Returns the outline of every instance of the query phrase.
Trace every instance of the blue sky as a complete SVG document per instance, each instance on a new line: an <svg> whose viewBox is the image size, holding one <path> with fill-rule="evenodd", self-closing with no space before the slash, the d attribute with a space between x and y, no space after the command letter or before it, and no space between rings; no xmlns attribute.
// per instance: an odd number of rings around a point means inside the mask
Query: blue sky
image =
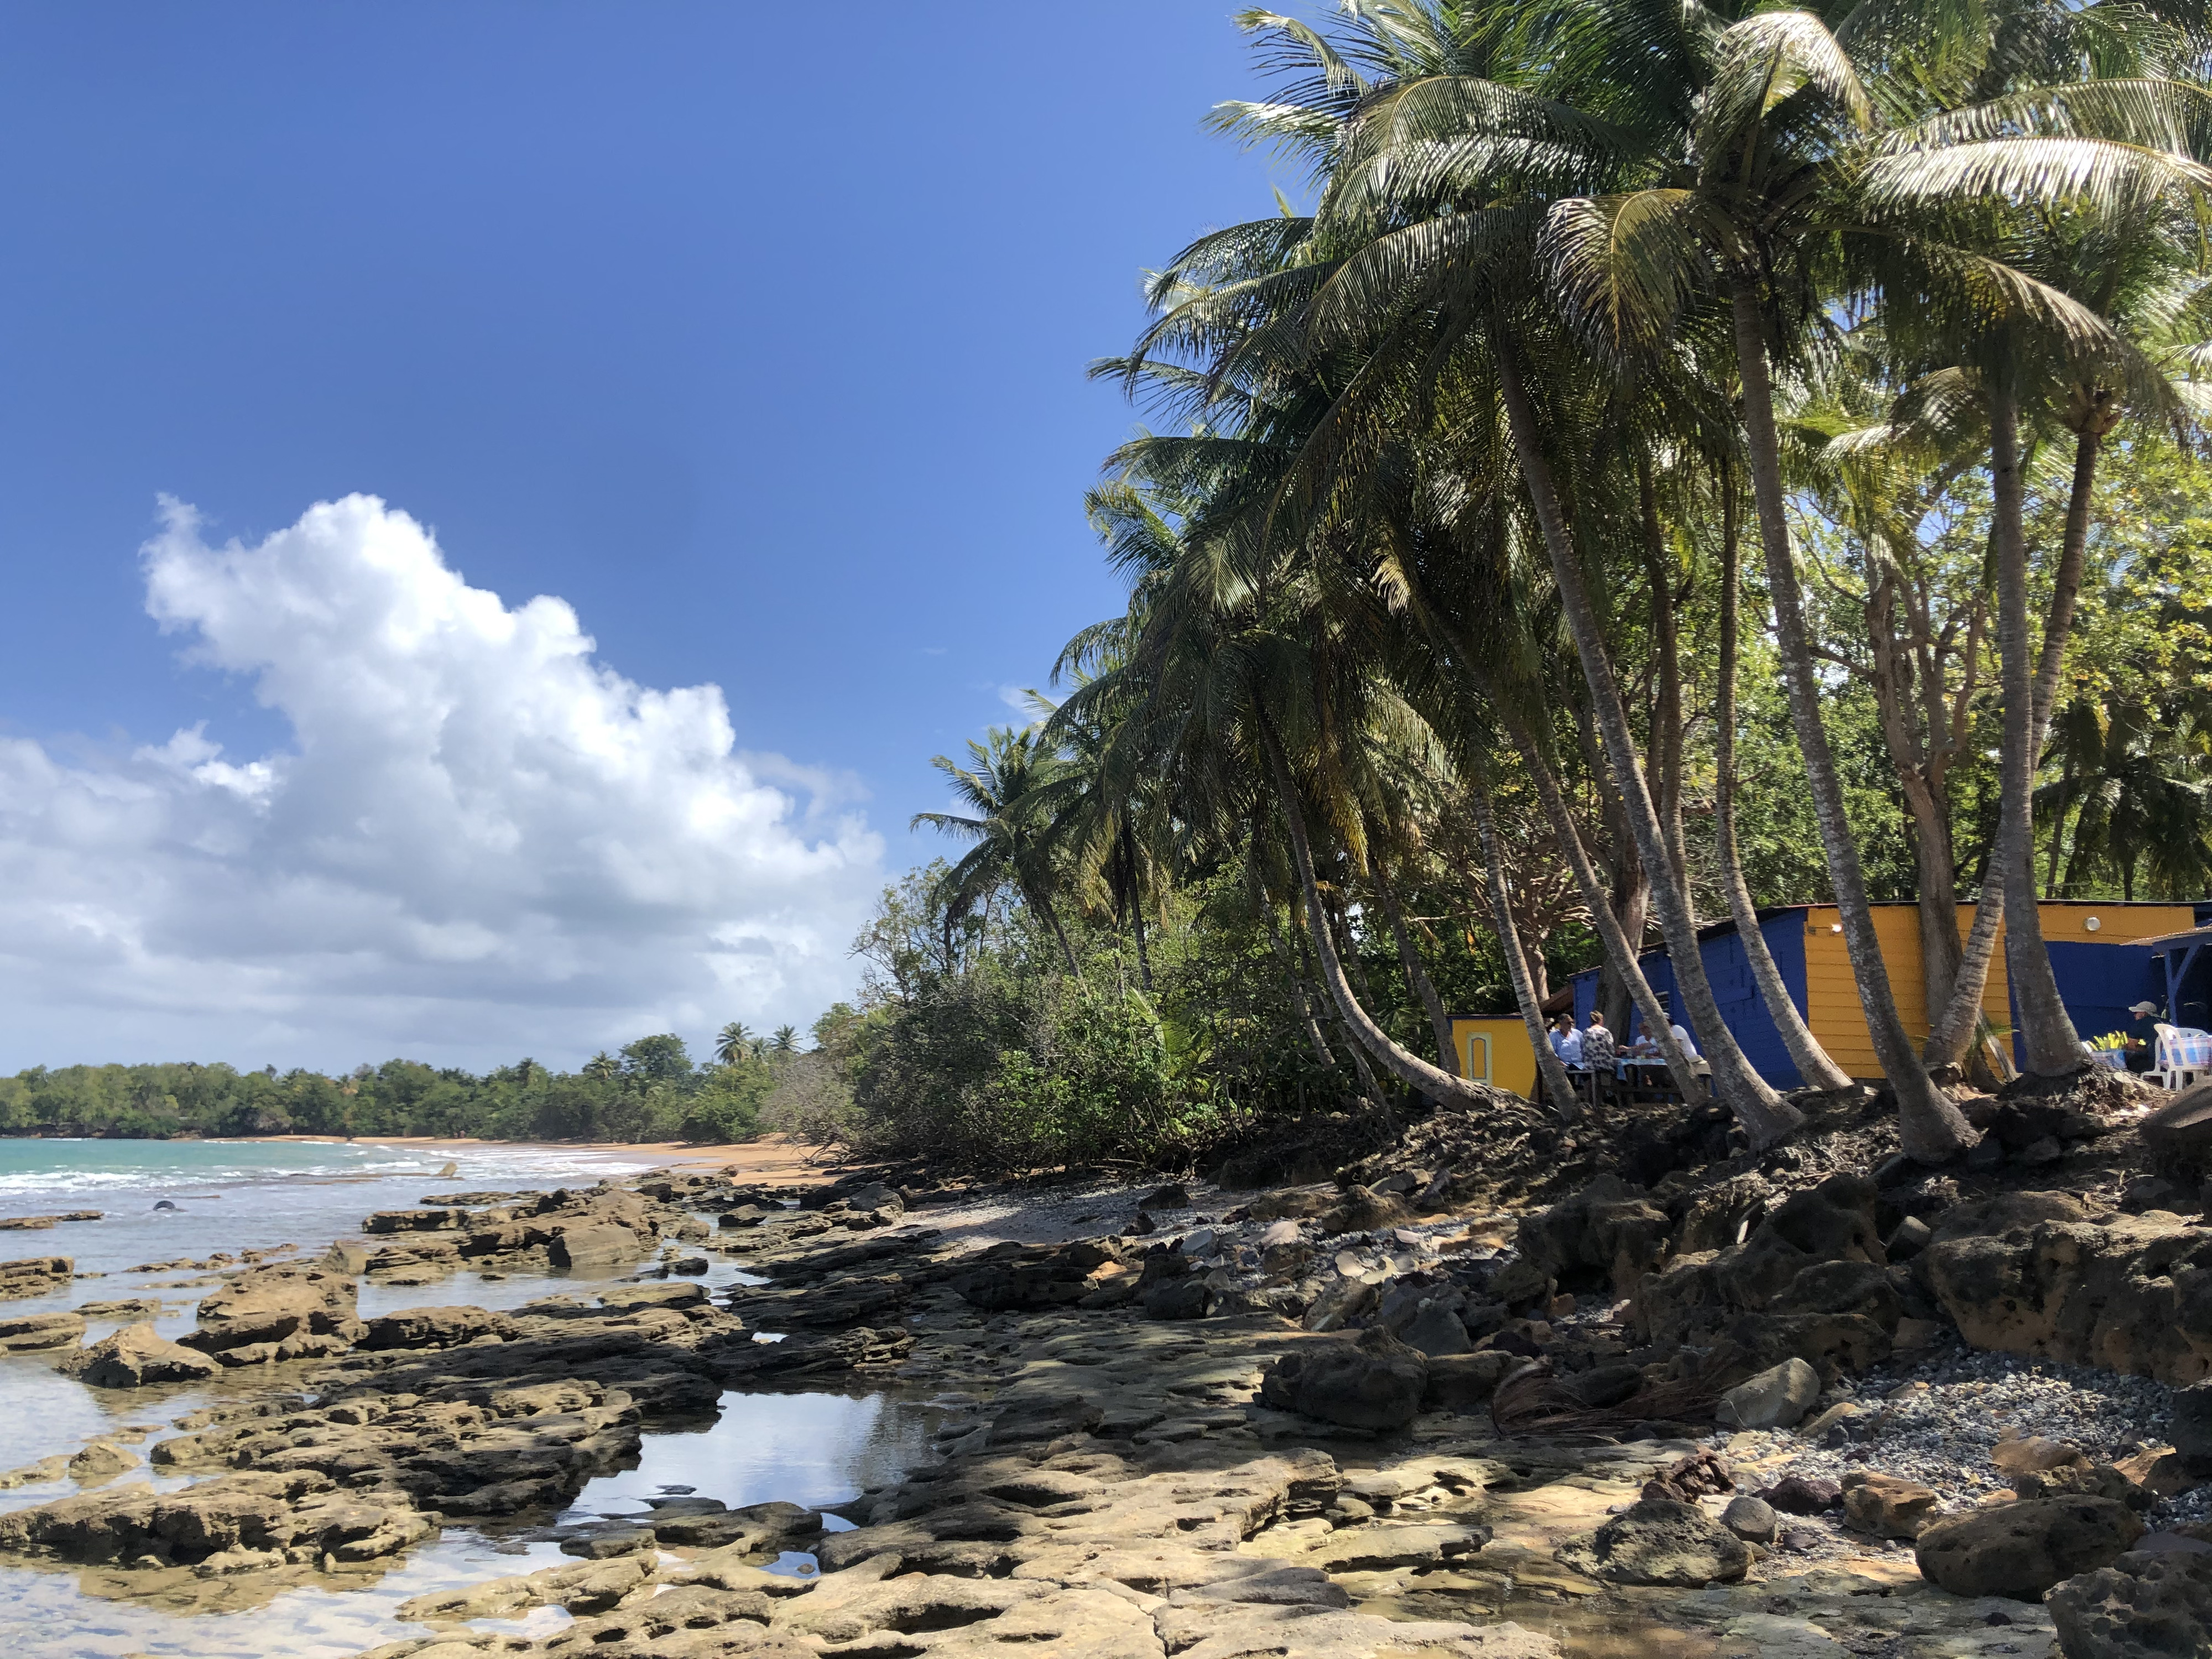
<svg viewBox="0 0 2212 1659"><path fill-rule="evenodd" d="M349 1065L381 1042L480 1061L537 1032L592 1047L638 1019L799 1017L849 964L825 945L851 896L817 907L812 969L644 988L422 987L421 958L302 920L241 930L234 946L180 947L181 918L131 898L152 854L88 866L85 848L114 842L38 793L49 770L88 801L155 790L169 887L205 885L192 859L236 874L283 866L282 792L207 771L299 760L302 675L344 654L350 623L287 668L284 643L314 632L267 609L278 575L337 580L397 520L356 518L344 542L284 542L252 580L221 554L289 531L313 504L365 493L427 528L446 567L514 610L539 593L567 601L606 672L641 690L720 686L734 751L773 754L732 786L695 754L685 789L782 788L794 860L837 845L850 890L935 851L905 820L942 802L926 762L1007 715L1001 689L1039 681L1066 635L1119 603L1080 514L1080 495L1135 414L1084 369L1141 326L1139 276L1210 225L1268 211L1279 168L1201 131L1206 108L1261 84L1227 6L1148 0L1087 8L1014 4L778 8L663 3L15 7L0 70L0 155L9 210L0 278L1 738L18 745L0 808L46 828L0 827L0 882L58 893L21 983L36 988L88 907L110 907L76 979L0 1031L0 1065L221 1048L224 1058ZM507 926L458 901L374 894L445 940ZM258 975L265 996L241 1015L177 988L207 968ZM216 791L260 815L220 831L176 818L174 790ZM593 907L647 904L635 884L560 911L568 943L588 957ZM148 541L161 532L179 583L161 620L149 612ZM374 994L311 962L382 951L388 975ZM327 864L252 901L290 915L332 879ZM155 957L177 969L126 993L97 988ZM161 532L161 495L196 508L198 526Z"/></svg>

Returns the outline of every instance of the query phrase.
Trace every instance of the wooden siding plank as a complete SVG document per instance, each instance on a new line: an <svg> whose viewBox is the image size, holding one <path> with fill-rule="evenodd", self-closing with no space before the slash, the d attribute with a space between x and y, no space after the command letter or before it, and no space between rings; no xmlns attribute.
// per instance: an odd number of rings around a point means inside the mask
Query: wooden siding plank
<svg viewBox="0 0 2212 1659"><path fill-rule="evenodd" d="M1856 1078L1877 1079L1881 1074L1843 938L1834 928L1839 915L1834 906L1811 906L1806 912L1806 1002L1808 1027L1840 1066ZM2046 940L2120 944L2188 929L2195 925L2192 906L2134 904L2045 902L2038 909ZM1909 904L1875 906L1875 929L1901 1019L1914 1042L1924 1043L1929 1029L1916 908ZM2005 931L2002 923L1983 998L1983 1015L1996 1030L2009 1032L2013 1024L2004 954ZM1962 941L1971 929L1974 907L1961 903L1955 916ZM2094 934L2082 925L2094 914L2100 924Z"/></svg>

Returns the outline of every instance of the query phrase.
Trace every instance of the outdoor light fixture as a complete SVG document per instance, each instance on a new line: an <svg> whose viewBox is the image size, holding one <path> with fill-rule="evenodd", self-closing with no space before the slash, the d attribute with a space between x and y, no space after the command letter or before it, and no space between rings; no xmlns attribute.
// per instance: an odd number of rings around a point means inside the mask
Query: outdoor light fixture
<svg viewBox="0 0 2212 1659"><path fill-rule="evenodd" d="M2098 916L2093 915L2087 917L2084 921L2085 932L2096 933L2100 929L2101 922Z"/></svg>

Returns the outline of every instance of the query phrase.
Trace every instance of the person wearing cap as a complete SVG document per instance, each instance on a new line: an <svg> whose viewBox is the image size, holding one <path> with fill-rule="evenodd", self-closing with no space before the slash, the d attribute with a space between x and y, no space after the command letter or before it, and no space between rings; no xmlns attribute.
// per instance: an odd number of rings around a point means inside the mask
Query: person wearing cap
<svg viewBox="0 0 2212 1659"><path fill-rule="evenodd" d="M2127 1011L2131 1018L2124 1052L2126 1068L2131 1072L2142 1073L2151 1069L2155 1057L2155 1027L2160 1017L2160 1009L2148 1000L2132 1004Z"/></svg>

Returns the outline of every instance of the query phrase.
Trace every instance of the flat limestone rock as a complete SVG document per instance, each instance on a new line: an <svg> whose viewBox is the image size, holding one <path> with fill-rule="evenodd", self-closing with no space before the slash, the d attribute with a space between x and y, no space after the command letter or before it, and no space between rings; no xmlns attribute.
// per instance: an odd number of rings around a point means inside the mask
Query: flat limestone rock
<svg viewBox="0 0 2212 1659"><path fill-rule="evenodd" d="M41 1295L69 1285L74 1274L73 1259L63 1256L46 1256L0 1261L0 1299Z"/></svg>
<svg viewBox="0 0 2212 1659"><path fill-rule="evenodd" d="M1589 1577L1616 1583L1697 1589L1715 1582L1733 1583L1744 1577L1751 1562L1745 1542L1690 1504L1644 1498L1589 1534L1571 1540L1556 1552L1561 1563Z"/></svg>
<svg viewBox="0 0 2212 1659"><path fill-rule="evenodd" d="M122 1389L204 1379L220 1370L218 1363L209 1356L161 1338L150 1323L134 1324L90 1346L81 1348L61 1361L57 1369L93 1387Z"/></svg>
<svg viewBox="0 0 2212 1659"><path fill-rule="evenodd" d="M30 1352L77 1346L84 1334L86 1320L79 1312L52 1312L0 1318L0 1352Z"/></svg>
<svg viewBox="0 0 2212 1659"><path fill-rule="evenodd" d="M185 1344L211 1353L263 1343L280 1343L295 1336L326 1335L359 1328L355 1314L357 1291L353 1278L331 1267L286 1265L256 1268L228 1284L198 1304L198 1325Z"/></svg>
<svg viewBox="0 0 2212 1659"><path fill-rule="evenodd" d="M368 1561L396 1553L431 1532L433 1524L396 1492L339 1492L330 1480L319 1475L251 1473L217 1477L167 1494L139 1486L83 1494L0 1516L0 1551L81 1563L131 1562L149 1555L167 1564L203 1567L216 1574L288 1565L294 1551L307 1560Z"/></svg>
<svg viewBox="0 0 2212 1659"><path fill-rule="evenodd" d="M1249 1655L1296 1655L1300 1659L1389 1659L1413 1655L1455 1659L1558 1659L1563 1650L1554 1638L1509 1622L1480 1627L1454 1621L1397 1621L1347 1611L1316 1607L1233 1605L1164 1609L1155 1620L1176 1659L1246 1659Z"/></svg>
<svg viewBox="0 0 2212 1659"><path fill-rule="evenodd" d="M93 1484L139 1466L137 1457L107 1439L95 1439L67 1461L66 1468L69 1474L82 1484Z"/></svg>

